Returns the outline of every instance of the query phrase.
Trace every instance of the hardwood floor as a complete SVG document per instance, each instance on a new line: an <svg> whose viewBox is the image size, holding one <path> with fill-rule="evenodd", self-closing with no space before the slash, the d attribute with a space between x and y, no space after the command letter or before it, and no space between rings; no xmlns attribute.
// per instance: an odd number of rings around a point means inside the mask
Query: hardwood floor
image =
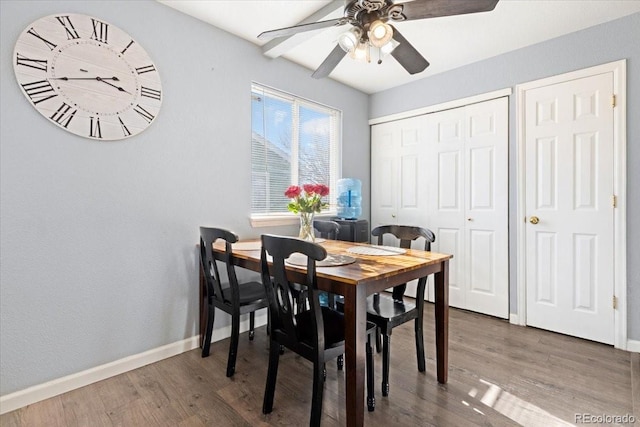
<svg viewBox="0 0 640 427"><path fill-rule="evenodd" d="M640 354L621 351L608 346L535 329L516 326L494 318L453 309L450 316L449 384L439 385L435 378L433 306L425 303L425 335L427 373L417 372L412 324L393 329L391 354L390 395L383 399L380 390L381 356L376 354L376 410L365 414L365 424L373 426L558 426L579 424L575 414L621 416L634 414L640 425ZM268 341L264 327L256 329L256 339L249 343L246 333L241 335L235 376L231 379L224 377L229 340L213 343L210 357L202 359L197 349L3 415L0 419L1 426L254 426L262 425L295 426L307 425L309 420L312 376L312 365L289 351L281 357L273 414L266 416L261 412L268 356ZM323 426L340 426L345 424L344 396L344 376L333 363L327 365L327 379L325 384Z"/></svg>

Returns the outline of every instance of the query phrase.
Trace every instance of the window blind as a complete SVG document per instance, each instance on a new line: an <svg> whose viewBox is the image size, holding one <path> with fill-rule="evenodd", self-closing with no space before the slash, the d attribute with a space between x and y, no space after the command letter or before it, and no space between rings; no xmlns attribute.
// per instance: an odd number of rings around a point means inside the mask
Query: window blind
<svg viewBox="0 0 640 427"><path fill-rule="evenodd" d="M251 93L252 119L251 163L252 169L252 214L286 213L289 200L284 194L288 186L311 183L328 185L330 189L329 204L335 208L335 185L339 176L339 160L341 111L269 88L253 84Z"/></svg>

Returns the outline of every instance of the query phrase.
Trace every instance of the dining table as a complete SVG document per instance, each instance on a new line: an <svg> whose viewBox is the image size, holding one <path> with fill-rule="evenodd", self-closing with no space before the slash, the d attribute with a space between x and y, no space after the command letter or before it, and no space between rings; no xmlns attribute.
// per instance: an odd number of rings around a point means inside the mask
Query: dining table
<svg viewBox="0 0 640 427"><path fill-rule="evenodd" d="M362 426L364 422L366 318L368 296L409 281L434 275L436 367L437 382L444 384L448 378L448 321L449 261L452 255L414 249L400 250L396 248L351 242L319 239L319 244L325 248L329 257L336 259L353 258L351 262L317 267L317 284L319 289L344 296L345 342L345 362L346 426ZM260 239L240 241L232 245L233 262L236 266L260 272ZM305 283L306 267L287 262L287 272L291 282ZM204 278L200 270L200 318L201 336L204 332L203 321L205 317L203 300ZM224 245L219 241L213 245L214 255L224 253Z"/></svg>

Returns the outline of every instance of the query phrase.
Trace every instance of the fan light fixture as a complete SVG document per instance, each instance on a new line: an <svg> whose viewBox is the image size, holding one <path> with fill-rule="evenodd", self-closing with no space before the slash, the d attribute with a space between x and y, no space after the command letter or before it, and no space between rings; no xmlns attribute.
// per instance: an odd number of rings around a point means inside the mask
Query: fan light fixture
<svg viewBox="0 0 640 427"><path fill-rule="evenodd" d="M348 53L353 52L356 48L360 40L360 31L355 27L340 35L338 39L338 43L343 50Z"/></svg>
<svg viewBox="0 0 640 427"><path fill-rule="evenodd" d="M380 20L376 20L371 24L368 32L368 36L370 41L373 46L380 48L387 44L391 40L393 36L393 30L391 26L385 23Z"/></svg>
<svg viewBox="0 0 640 427"><path fill-rule="evenodd" d="M370 62L370 47L368 42L364 41L359 43L355 49L351 52L351 56L353 59L367 61L365 62Z"/></svg>

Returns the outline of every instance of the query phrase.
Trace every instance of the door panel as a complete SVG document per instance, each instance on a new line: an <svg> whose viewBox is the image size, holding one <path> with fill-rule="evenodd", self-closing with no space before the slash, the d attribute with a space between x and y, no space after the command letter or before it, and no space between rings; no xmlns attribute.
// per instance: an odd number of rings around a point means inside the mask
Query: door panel
<svg viewBox="0 0 640 427"><path fill-rule="evenodd" d="M605 73L597 75L528 90L525 95L526 219L538 217L537 223L526 222L526 256L527 324L546 329L610 344L614 342L614 313L612 304L614 280L613 269L613 208L611 200L613 189L613 109L609 102L613 89L613 73Z"/></svg>
<svg viewBox="0 0 640 427"><path fill-rule="evenodd" d="M465 107L467 126L467 138L465 142L465 205L466 261L465 282L467 286L467 294L464 308L474 311L504 318L509 318L508 241L508 98L501 98Z"/></svg>
<svg viewBox="0 0 640 427"><path fill-rule="evenodd" d="M508 157L508 102L507 97L428 115L428 140L436 141L429 146L430 167L429 194L430 223L437 225L435 251L454 254L450 264L450 305L504 318L508 318L508 243L507 216L508 193L507 189Z"/></svg>

